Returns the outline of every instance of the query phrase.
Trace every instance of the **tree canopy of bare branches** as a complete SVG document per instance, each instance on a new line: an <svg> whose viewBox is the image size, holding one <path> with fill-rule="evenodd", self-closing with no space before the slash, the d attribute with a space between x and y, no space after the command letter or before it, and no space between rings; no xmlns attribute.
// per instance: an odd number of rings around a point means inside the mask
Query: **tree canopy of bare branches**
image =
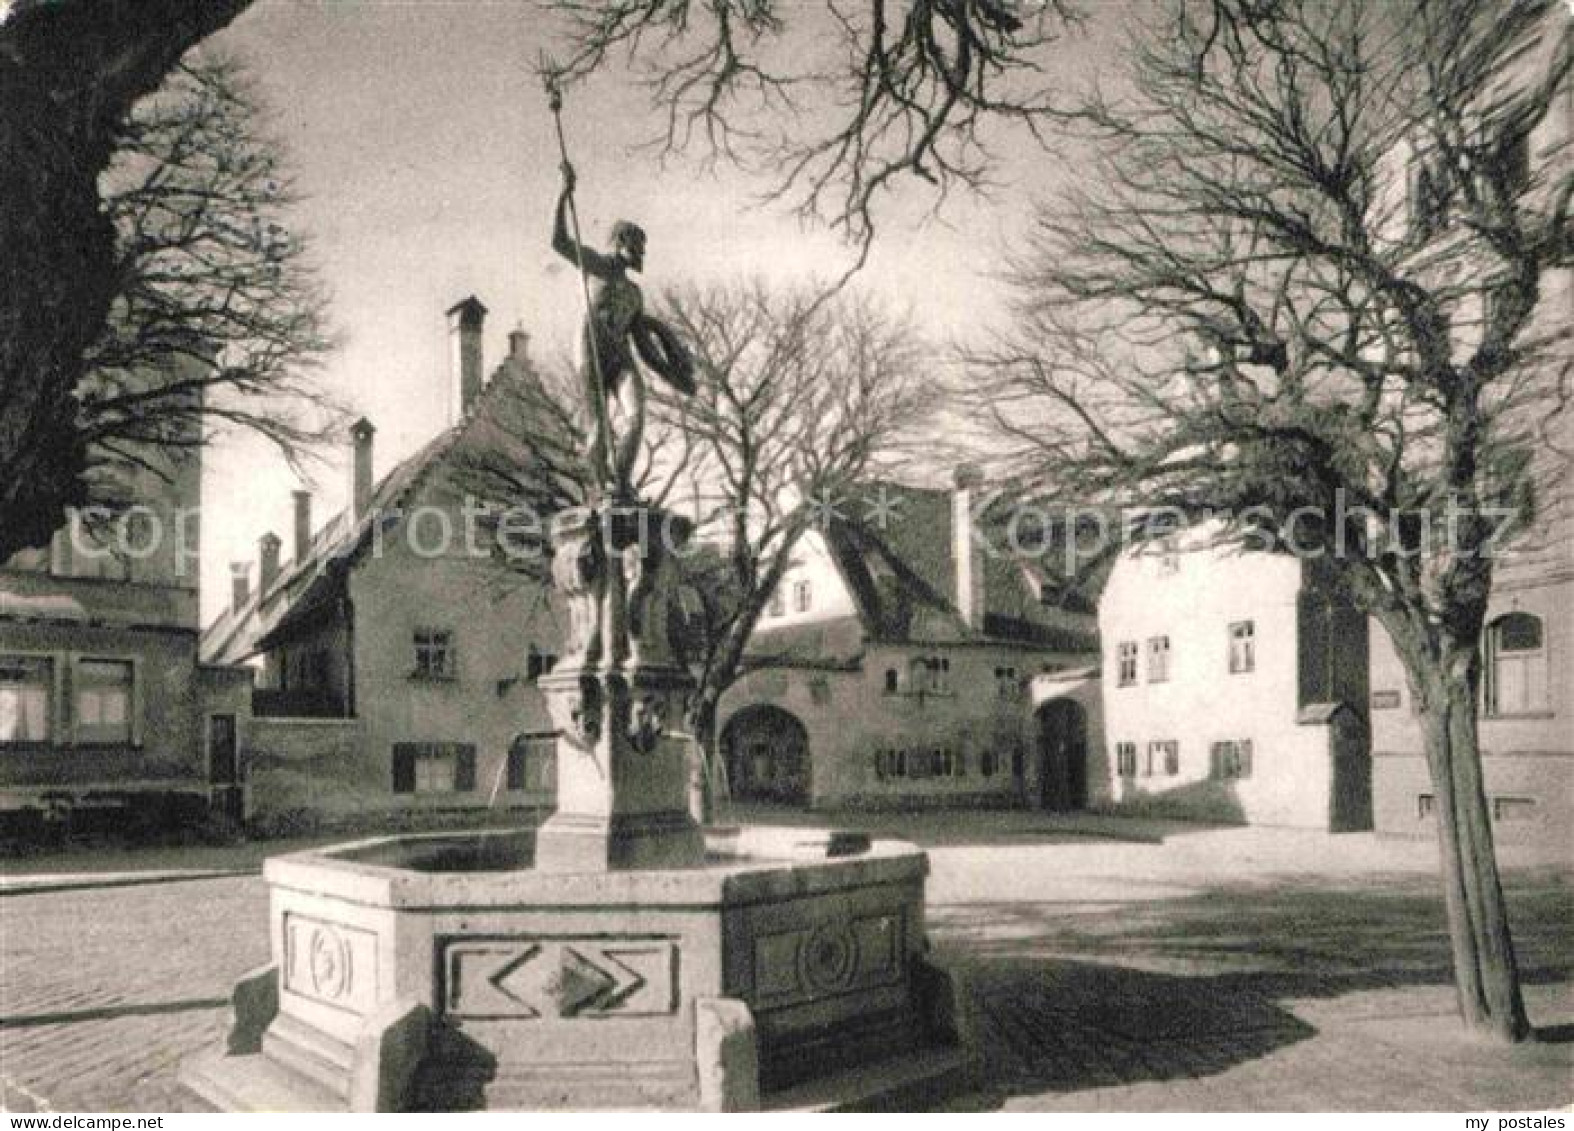
<svg viewBox="0 0 1574 1131"><path fill-rule="evenodd" d="M1535 1L1495 4L1321 2L1308 4L1178 0L1137 36L1127 90L1091 100L1082 113L1092 157L1086 183L1041 208L1032 248L1015 269L1020 315L1015 334L973 357L974 405L1005 444L1018 473L1067 493L1218 515L1259 543L1324 560L1392 637L1420 705L1444 848L1444 885L1462 1014L1471 1026L1511 1039L1527 1032L1482 786L1476 722L1480 640L1497 547L1535 521L1537 490L1562 474L1547 471L1569 378L1566 269L1571 265L1569 139L1557 136L1556 104L1569 96L1570 32L1560 5Z"/></svg>
<svg viewBox="0 0 1574 1131"><path fill-rule="evenodd" d="M304 241L286 226L292 197L278 147L259 128L261 112L235 62L215 60L177 67L161 90L139 104L128 120L107 177L106 208L117 232L113 297L107 327L88 352L89 373L79 392L78 433L87 445L91 489L113 491L115 463L143 463L147 451L199 446L214 426L236 425L266 437L291 461L320 443L336 420L312 376L331 344L325 322L326 300L308 262Z"/></svg>
<svg viewBox="0 0 1574 1131"><path fill-rule="evenodd" d="M1044 70L1045 49L1080 16L1067 0L1020 5L996 0L825 0L813 4L771 0L717 0L695 5L682 0L548 0L569 41L570 55L560 73L570 81L627 59L638 67L662 123L651 145L664 155L697 151L708 161L724 160L769 177L765 199L832 226L868 254L880 195L909 177L926 182L940 198L957 187L987 187L1001 138L990 129L1010 122L1036 139L1057 113L1053 78Z"/></svg>
<svg viewBox="0 0 1574 1131"><path fill-rule="evenodd" d="M76 392L87 370L87 354L104 330L113 294L116 231L101 207L97 181L110 162L123 120L135 101L156 88L187 48L229 23L249 0L22 0L0 24L0 201L0 416L0 561L19 549L43 544L65 520L65 507L87 503L88 443L79 431Z"/></svg>
<svg viewBox="0 0 1574 1131"><path fill-rule="evenodd" d="M750 635L805 535L826 513L824 508L883 462L895 458L927 412L924 347L911 326L857 294L843 293L830 299L815 289L784 290L758 282L675 291L666 296L667 318L693 349L698 365L698 391L688 398L664 393L652 403L655 426L669 435L667 451L682 460L669 479L688 487L703 501L698 532L716 547L715 567L698 585L706 606L703 654L695 658L700 683L690 714L697 744L714 767L716 711L722 695L738 676Z"/></svg>

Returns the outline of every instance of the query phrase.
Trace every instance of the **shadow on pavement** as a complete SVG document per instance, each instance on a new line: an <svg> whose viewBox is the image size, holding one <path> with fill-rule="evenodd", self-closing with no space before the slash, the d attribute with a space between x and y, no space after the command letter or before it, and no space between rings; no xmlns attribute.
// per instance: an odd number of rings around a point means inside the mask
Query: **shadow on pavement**
<svg viewBox="0 0 1574 1131"><path fill-rule="evenodd" d="M1031 809L836 810L817 810L758 802L726 802L717 806L714 823L722 825L762 824L803 827L856 829L877 836L908 840L925 848L1086 842L1090 839L1156 845L1177 836L1217 831L1219 824L1154 817L1109 816L1090 812L1055 813Z"/></svg>
<svg viewBox="0 0 1574 1131"><path fill-rule="evenodd" d="M1451 986L1451 960L1440 895L1432 878L1405 876L1338 882L1309 880L1217 886L1180 899L1116 903L964 903L932 908L928 922L942 959L963 974L975 1007L982 1064L981 1091L963 1106L995 1107L1013 1096L1210 1076L1317 1035L1317 1027L1288 1010L1295 999L1333 1000L1362 991ZM1565 875L1547 871L1515 875L1507 890L1522 980L1528 986L1569 981L1574 975L1574 894ZM1559 1023L1537 1032L1542 1042L1574 1041L1574 1025ZM1401 1004L1387 997L1350 1010L1366 1017ZM1446 995L1426 995L1426 1008L1435 1008Z"/></svg>
<svg viewBox="0 0 1574 1131"><path fill-rule="evenodd" d="M129 1017L159 1015L193 1011L225 1009L230 1004L227 998L215 998L156 1003L146 1003L106 1006L72 1011L7 1017L0 1018L0 1030L18 1029L50 1025L64 1025Z"/></svg>

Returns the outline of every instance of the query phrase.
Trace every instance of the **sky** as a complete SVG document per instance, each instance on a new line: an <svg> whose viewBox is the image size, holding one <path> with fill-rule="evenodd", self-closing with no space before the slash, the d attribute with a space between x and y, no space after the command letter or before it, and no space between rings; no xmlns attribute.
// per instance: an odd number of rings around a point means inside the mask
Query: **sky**
<svg viewBox="0 0 1574 1131"><path fill-rule="evenodd" d="M197 50L236 55L248 66L302 200L293 213L331 298L330 318L343 341L322 372L325 388L376 427L375 469L378 476L453 421L445 310L472 293L489 308L484 343L486 372L504 356L508 331L525 328L538 359L568 352L580 313L578 280L548 247L560 165L552 121L534 66L549 41L542 13L516 0L262 0ZM648 293L670 283L763 275L769 278L836 277L853 259L836 237L754 204L764 184L728 170L707 173L691 162L660 163L637 147L659 124L628 74L609 72L568 92L563 121L578 177L577 202L586 242L601 247L612 220L635 219L650 236L643 283ZM988 202L957 195L934 217L928 197L913 191L888 202L870 262L857 281L941 336L965 332L1001 316L1000 255L1020 238L1032 198L1062 170L1027 140L1005 137L1001 185ZM344 506L347 439L299 481L279 455L254 438L230 436L209 449L204 472L203 618L206 624L227 600L230 561L255 561L257 540L267 530L281 535L290 556L291 490L312 489L316 526ZM1062 55L1068 72L1084 71L1100 59L1087 40ZM1118 5L1090 5L1104 30L1119 19Z"/></svg>

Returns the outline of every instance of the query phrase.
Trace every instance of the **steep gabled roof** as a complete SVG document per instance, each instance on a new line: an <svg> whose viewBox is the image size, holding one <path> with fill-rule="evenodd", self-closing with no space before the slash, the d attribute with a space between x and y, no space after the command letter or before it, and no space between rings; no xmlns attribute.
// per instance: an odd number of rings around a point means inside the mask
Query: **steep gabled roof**
<svg viewBox="0 0 1574 1131"><path fill-rule="evenodd" d="M303 560L286 563L264 593L259 585L240 609L228 608L202 633L200 653L205 663L226 664L240 663L257 655L340 599L347 571L366 553L379 526L392 525L423 489L440 479L454 453L474 433L481 431L489 399L512 381L537 379L529 366L509 357L498 368L460 424L451 425L389 471L376 485L364 513L357 516L348 508L336 515L312 536L310 548Z"/></svg>
<svg viewBox="0 0 1574 1131"><path fill-rule="evenodd" d="M850 592L866 639L883 642L1008 642L1070 652L1097 651L1093 601L1087 597L1047 607L1041 597L1045 580L1053 580L1052 592L1081 592L1071 579L1058 578L1044 556L1010 552L998 529L1008 518L1003 507L985 508L982 519L991 541L1001 552L984 554L985 623L978 629L968 627L956 606L952 500L950 491L874 480L853 493L854 498L822 528L827 551ZM766 627L760 628L750 646L751 657L807 656L815 641L804 637L800 626ZM843 644L820 656L844 662L851 650ZM842 642L844 634L833 633L824 640Z"/></svg>

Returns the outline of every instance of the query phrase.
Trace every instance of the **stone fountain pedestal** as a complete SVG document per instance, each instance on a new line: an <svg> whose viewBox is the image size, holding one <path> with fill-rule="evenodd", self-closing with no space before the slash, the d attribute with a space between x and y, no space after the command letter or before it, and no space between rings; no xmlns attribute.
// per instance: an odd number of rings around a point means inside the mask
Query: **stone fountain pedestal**
<svg viewBox="0 0 1574 1131"><path fill-rule="evenodd" d="M219 1110L406 1110L647 1108L721 1111L859 1103L960 1075L967 1063L955 987L925 959L923 912L925 855L907 844L877 841L847 857L827 853L858 848L811 829L744 829L697 868L575 874L530 870L527 833L394 837L272 859L266 866L274 962L237 985L229 1042L183 1065L183 1081L203 1106Z"/></svg>
<svg viewBox="0 0 1574 1131"><path fill-rule="evenodd" d="M558 810L537 831L390 837L275 858L266 863L273 962L237 984L226 1044L183 1065L183 1080L197 1103L216 1110L402 1110L651 1108L714 1111L847 1105L900 1095L966 1071L968 1041L952 979L925 959L924 854L909 844L817 830L751 827L706 839L687 811L687 739L670 733L692 684L672 657L666 631L668 537L651 511L626 508L572 516L555 530L554 578L574 618L568 656L542 684L558 731Z"/></svg>

